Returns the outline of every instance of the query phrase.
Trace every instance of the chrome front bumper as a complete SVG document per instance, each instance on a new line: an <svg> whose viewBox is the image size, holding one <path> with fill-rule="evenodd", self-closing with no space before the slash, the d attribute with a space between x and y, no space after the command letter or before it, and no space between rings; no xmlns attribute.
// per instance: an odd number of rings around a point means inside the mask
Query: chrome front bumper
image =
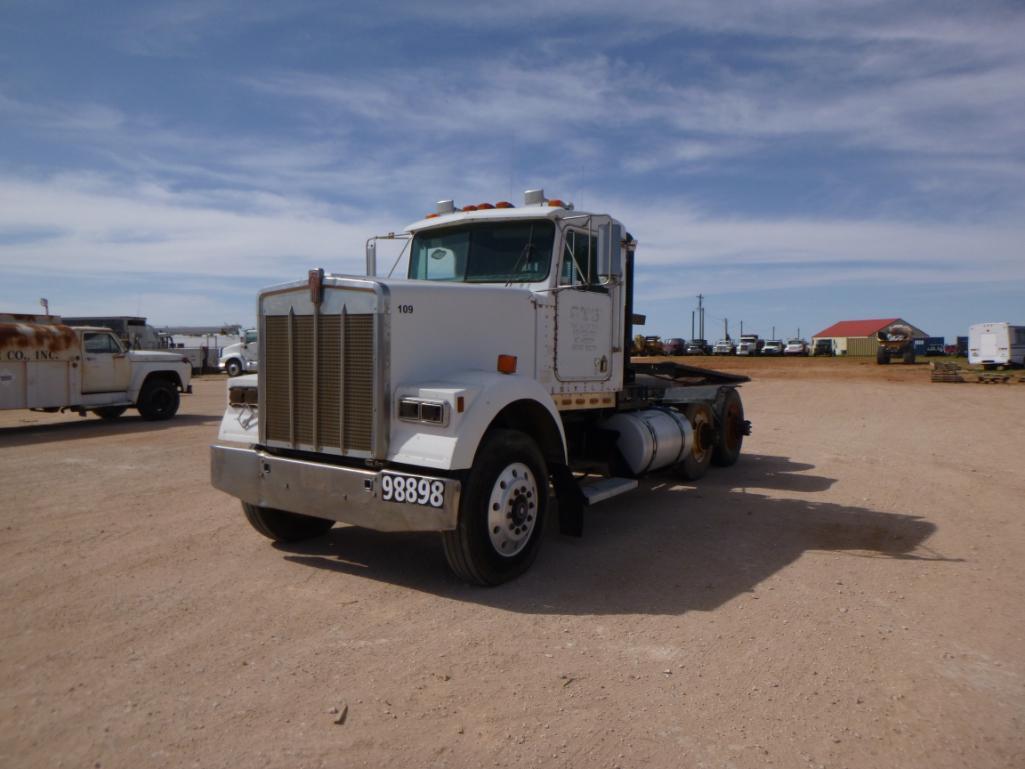
<svg viewBox="0 0 1025 769"><path fill-rule="evenodd" d="M445 484L445 505L440 508L380 500L380 472L275 456L259 449L214 445L211 449L211 482L214 487L251 504L333 520L380 531L450 531L457 527L461 483L455 479L424 475Z"/></svg>

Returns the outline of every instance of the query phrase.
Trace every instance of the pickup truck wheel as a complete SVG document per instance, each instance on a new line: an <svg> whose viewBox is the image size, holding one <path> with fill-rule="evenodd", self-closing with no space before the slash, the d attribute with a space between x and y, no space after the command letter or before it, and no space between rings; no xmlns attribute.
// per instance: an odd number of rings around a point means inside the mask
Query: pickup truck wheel
<svg viewBox="0 0 1025 769"><path fill-rule="evenodd" d="M137 408L142 417L147 420L154 421L170 419L176 414L180 403L180 396L176 386L165 379L151 379L144 384L137 403Z"/></svg>
<svg viewBox="0 0 1025 769"><path fill-rule="evenodd" d="M884 365L889 364L890 360L889 351L884 347L881 346L877 348L876 359L877 357L877 364Z"/></svg>
<svg viewBox="0 0 1025 769"><path fill-rule="evenodd" d="M697 480L704 476L711 462L716 442L716 433L711 408L705 404L695 403L687 406L684 412L693 427L694 433L692 450L677 466L679 474L686 480Z"/></svg>
<svg viewBox="0 0 1025 769"><path fill-rule="evenodd" d="M334 521L250 504L243 501L242 506L246 518L253 528L271 540L283 542L299 541L323 535L333 527Z"/></svg>
<svg viewBox="0 0 1025 769"><path fill-rule="evenodd" d="M724 401L719 429L716 434L716 441L712 456L712 463L721 467L731 466L736 463L740 456L744 435L744 413L740 394L735 390L729 390Z"/></svg>
<svg viewBox="0 0 1025 769"><path fill-rule="evenodd" d="M125 406L111 406L94 409L93 413L104 420L113 420L118 418L126 411L127 407Z"/></svg>
<svg viewBox="0 0 1025 769"><path fill-rule="evenodd" d="M534 441L520 431L496 428L485 437L463 486L460 502L458 526L455 530L442 533L445 555L452 570L463 580L482 585L497 585L512 579L524 572L536 558L541 544L548 497L549 481L544 459Z"/></svg>
<svg viewBox="0 0 1025 769"><path fill-rule="evenodd" d="M227 376L231 378L239 376L242 372L242 367L240 362L235 359L227 361L226 368Z"/></svg>
<svg viewBox="0 0 1025 769"><path fill-rule="evenodd" d="M915 351L913 347L910 347L903 352L903 364L914 364L916 359Z"/></svg>

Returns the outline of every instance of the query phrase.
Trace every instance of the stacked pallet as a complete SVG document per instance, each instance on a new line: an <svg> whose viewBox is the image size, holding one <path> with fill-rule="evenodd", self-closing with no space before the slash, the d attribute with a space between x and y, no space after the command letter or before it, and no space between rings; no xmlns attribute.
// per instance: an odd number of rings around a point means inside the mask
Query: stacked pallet
<svg viewBox="0 0 1025 769"><path fill-rule="evenodd" d="M982 371L963 368L958 363L944 362L931 362L931 382L956 382L960 383L971 382L985 384L998 384L1025 383L1025 372L1019 371Z"/></svg>

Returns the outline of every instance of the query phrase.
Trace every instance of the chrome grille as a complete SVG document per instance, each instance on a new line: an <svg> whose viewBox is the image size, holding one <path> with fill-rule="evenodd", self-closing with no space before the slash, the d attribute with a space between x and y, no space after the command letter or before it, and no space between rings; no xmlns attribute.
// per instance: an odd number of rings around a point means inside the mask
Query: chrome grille
<svg viewBox="0 0 1025 769"><path fill-rule="evenodd" d="M266 413L261 418L266 430L265 437L268 443L303 448L369 455L373 449L374 392L374 314L278 315L264 317L264 358L260 361Z"/></svg>

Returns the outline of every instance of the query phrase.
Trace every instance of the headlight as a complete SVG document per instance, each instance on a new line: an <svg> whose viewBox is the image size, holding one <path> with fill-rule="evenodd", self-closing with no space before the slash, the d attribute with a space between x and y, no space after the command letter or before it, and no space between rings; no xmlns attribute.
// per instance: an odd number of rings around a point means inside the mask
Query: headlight
<svg viewBox="0 0 1025 769"><path fill-rule="evenodd" d="M449 404L443 401L427 400L407 397L400 399L398 406L398 419L405 421L418 422L442 425L447 425L448 421Z"/></svg>
<svg viewBox="0 0 1025 769"><path fill-rule="evenodd" d="M240 406L247 405L255 407L258 402L258 389L254 387L233 386L229 388L229 405L234 406Z"/></svg>

